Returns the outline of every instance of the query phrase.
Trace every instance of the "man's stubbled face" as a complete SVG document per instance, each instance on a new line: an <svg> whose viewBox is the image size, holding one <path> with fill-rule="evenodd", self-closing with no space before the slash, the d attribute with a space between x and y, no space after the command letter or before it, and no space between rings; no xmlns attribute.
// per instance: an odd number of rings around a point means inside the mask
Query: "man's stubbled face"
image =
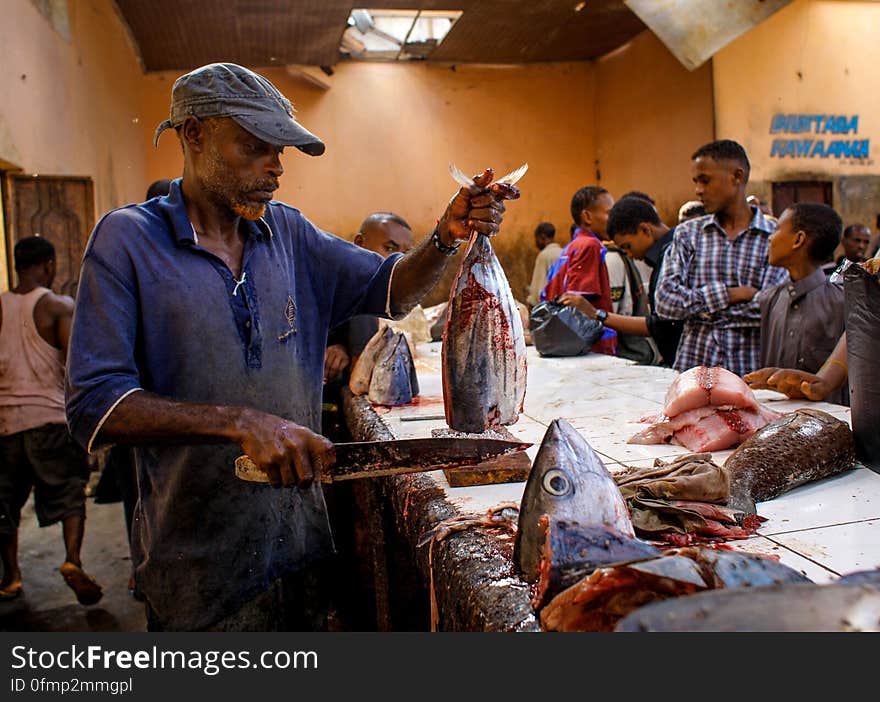
<svg viewBox="0 0 880 702"><path fill-rule="evenodd" d="M249 220L258 220L264 215L266 206L279 186L279 178L283 170L279 158L284 148L268 144L240 127L231 119L206 120L205 143L198 174L202 187L216 203L227 208L236 215Z"/></svg>

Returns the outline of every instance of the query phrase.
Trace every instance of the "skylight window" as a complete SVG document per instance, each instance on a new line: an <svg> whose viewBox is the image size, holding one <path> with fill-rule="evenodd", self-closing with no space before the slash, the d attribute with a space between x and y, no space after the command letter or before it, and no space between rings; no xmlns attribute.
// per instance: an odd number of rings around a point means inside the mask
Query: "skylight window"
<svg viewBox="0 0 880 702"><path fill-rule="evenodd" d="M463 12L459 10L406 10L354 9L351 13L339 50L351 59L385 61L425 59L440 43Z"/></svg>

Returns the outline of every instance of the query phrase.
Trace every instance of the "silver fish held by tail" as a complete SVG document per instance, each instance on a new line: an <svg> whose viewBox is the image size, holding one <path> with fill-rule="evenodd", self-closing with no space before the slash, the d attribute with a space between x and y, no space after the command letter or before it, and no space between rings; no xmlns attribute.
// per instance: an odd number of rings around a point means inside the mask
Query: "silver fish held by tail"
<svg viewBox="0 0 880 702"><path fill-rule="evenodd" d="M726 460L724 466L730 476L730 506L754 515L755 503L771 499L805 483L825 478L855 467L855 449L853 433L846 423L824 412L809 408L803 408L783 416L760 429L736 449Z"/></svg>
<svg viewBox="0 0 880 702"><path fill-rule="evenodd" d="M820 632L880 631L880 590L859 585L838 583L824 584L800 583L743 589L708 591L655 603L637 609L618 621L614 631L625 632Z"/></svg>
<svg viewBox="0 0 880 702"><path fill-rule="evenodd" d="M473 232L450 293L445 326L442 339L442 379L446 422L452 430L471 433L481 433L493 427L515 424L522 410L526 389L526 345L522 320L505 274L486 235ZM497 181L513 183L526 171L522 168ZM471 183L455 169L454 175L461 184Z"/></svg>
<svg viewBox="0 0 880 702"><path fill-rule="evenodd" d="M538 579L540 566L544 552L547 523L561 521L576 522L583 527L604 527L624 537L634 538L634 529L625 500L612 476L586 440L564 419L556 419L548 427L532 467L521 501L514 552L515 563L527 581L534 582Z"/></svg>

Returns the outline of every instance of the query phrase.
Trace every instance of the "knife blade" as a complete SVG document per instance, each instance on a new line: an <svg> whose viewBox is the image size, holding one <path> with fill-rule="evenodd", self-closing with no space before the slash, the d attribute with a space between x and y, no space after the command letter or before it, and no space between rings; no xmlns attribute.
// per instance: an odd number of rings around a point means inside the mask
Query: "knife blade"
<svg viewBox="0 0 880 702"><path fill-rule="evenodd" d="M456 437L431 437L367 442L334 443L336 457L335 464L328 469L319 465L319 479L323 482L329 482L431 471L454 467L478 464L490 458L526 449L533 444L527 442L504 439ZM269 482L268 477L247 455L241 455L235 461L235 474L241 479L253 482Z"/></svg>

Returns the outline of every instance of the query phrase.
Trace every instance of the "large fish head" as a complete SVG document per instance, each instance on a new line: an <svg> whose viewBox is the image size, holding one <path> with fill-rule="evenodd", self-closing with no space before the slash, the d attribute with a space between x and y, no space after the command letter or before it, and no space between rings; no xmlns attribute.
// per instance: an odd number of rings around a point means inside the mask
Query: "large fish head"
<svg viewBox="0 0 880 702"><path fill-rule="evenodd" d="M625 500L610 473L585 439L564 419L556 419L548 427L531 470L520 506L518 527L514 553L515 563L528 581L533 582L538 578L538 568L542 557L545 535L541 520L545 514L550 519L577 522L583 526L604 526L625 536L634 537L634 529Z"/></svg>
<svg viewBox="0 0 880 702"><path fill-rule="evenodd" d="M368 397L372 403L389 406L397 406L411 402L413 395L412 391L413 381L409 371L414 370L411 356L407 342L402 332L393 333L393 338L388 342L379 355L371 378Z"/></svg>

